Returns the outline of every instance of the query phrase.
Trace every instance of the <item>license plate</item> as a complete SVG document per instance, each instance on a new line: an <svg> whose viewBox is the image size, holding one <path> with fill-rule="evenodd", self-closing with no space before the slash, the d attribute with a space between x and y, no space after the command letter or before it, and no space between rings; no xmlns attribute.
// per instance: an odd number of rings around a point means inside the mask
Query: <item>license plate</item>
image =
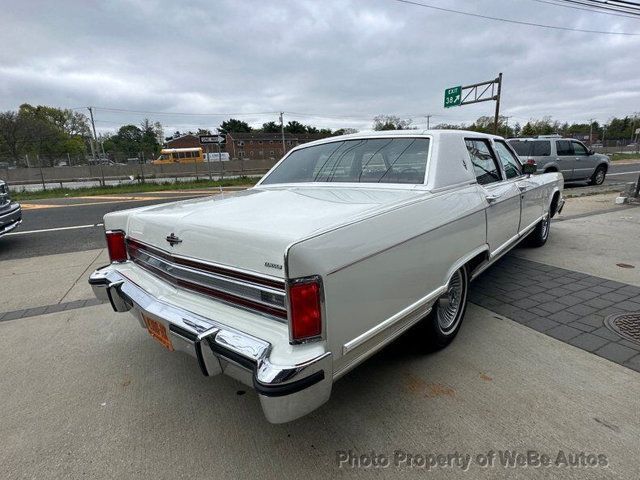
<svg viewBox="0 0 640 480"><path fill-rule="evenodd" d="M171 341L167 334L167 330L163 324L146 316L147 315L141 314L147 327L147 329L150 335L161 344L170 351L173 351L174 349Z"/></svg>

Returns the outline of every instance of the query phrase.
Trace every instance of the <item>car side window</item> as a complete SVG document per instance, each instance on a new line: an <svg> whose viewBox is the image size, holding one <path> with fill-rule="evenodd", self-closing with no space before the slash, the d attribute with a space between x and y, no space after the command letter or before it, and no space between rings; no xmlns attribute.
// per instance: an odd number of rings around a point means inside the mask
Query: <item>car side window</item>
<svg viewBox="0 0 640 480"><path fill-rule="evenodd" d="M551 142L547 140L543 140L539 141L535 141L531 142L533 144L531 156L550 156L551 152Z"/></svg>
<svg viewBox="0 0 640 480"><path fill-rule="evenodd" d="M573 148L575 155L585 156L588 154L587 150L583 144L579 142L575 141L572 141L573 147Z"/></svg>
<svg viewBox="0 0 640 480"><path fill-rule="evenodd" d="M473 165L476 178L478 183L482 185L498 182L502 180L499 167L489 146L489 141L484 139L465 139L465 143Z"/></svg>
<svg viewBox="0 0 640 480"><path fill-rule="evenodd" d="M574 152L570 141L566 140L557 140L556 143L557 155L560 156L569 156L574 155Z"/></svg>
<svg viewBox="0 0 640 480"><path fill-rule="evenodd" d="M503 167L507 180L522 175L522 167L516 157L506 145L505 142L496 140L494 143L498 157Z"/></svg>

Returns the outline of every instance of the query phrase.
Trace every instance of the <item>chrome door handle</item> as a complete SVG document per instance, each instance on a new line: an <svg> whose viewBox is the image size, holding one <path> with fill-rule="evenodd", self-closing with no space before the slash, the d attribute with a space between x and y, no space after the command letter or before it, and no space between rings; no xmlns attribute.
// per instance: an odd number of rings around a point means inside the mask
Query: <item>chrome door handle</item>
<svg viewBox="0 0 640 480"><path fill-rule="evenodd" d="M520 191L521 192L527 191L525 190L527 189L526 185L520 184L516 184L518 188Z"/></svg>
<svg viewBox="0 0 640 480"><path fill-rule="evenodd" d="M498 200L499 196L500 195L495 195L487 194L489 195L485 195L485 197L488 203L491 204L495 203Z"/></svg>

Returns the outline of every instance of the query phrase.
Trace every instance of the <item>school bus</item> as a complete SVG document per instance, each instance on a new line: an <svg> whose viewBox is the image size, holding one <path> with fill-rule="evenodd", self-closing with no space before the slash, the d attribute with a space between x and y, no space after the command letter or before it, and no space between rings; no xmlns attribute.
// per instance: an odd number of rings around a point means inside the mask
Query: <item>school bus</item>
<svg viewBox="0 0 640 480"><path fill-rule="evenodd" d="M202 163L204 160L202 148L199 147L195 148L184 148L162 149L158 158L151 163L155 164L191 163Z"/></svg>

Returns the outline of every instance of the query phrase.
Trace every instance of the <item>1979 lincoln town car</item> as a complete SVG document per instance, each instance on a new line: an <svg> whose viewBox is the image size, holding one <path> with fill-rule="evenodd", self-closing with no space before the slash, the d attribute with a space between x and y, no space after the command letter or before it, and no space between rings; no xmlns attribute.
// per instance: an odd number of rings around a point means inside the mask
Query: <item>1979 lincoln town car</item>
<svg viewBox="0 0 640 480"><path fill-rule="evenodd" d="M94 272L89 279L97 296L110 302L116 312L131 311L148 333L169 350L187 352L204 375L227 374L255 388L268 421L276 423L291 421L310 412L329 400L332 383L417 322L426 347L443 348L457 335L465 311L469 282L523 239L534 247L544 245L549 234L550 218L563 207L561 173L533 175L535 164L521 164L512 148L500 137L465 131L420 131L412 130L358 134L329 138L294 148L253 187L237 193L110 213L104 219L111 264Z"/></svg>

